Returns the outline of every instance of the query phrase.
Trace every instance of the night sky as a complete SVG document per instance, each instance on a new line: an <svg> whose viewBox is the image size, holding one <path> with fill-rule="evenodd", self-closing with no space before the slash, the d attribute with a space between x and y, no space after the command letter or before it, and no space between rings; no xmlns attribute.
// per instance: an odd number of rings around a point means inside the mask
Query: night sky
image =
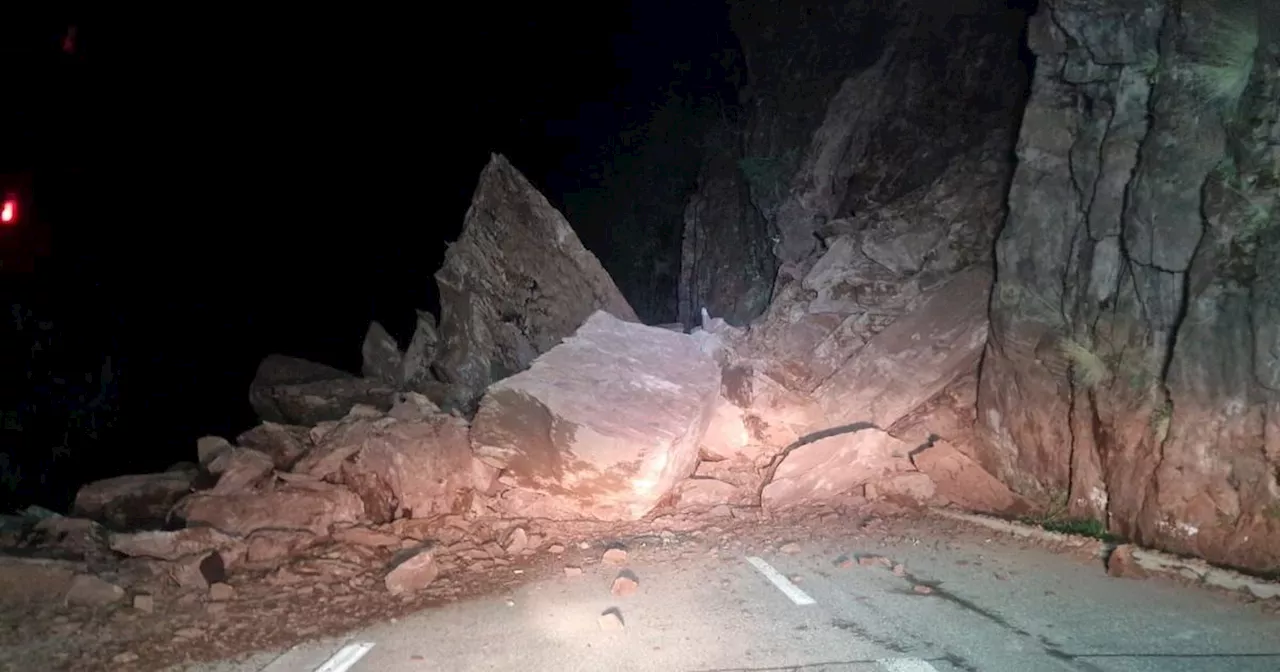
<svg viewBox="0 0 1280 672"><path fill-rule="evenodd" d="M39 221L51 229L54 253L35 275L3 275L4 307L21 302L55 323L61 346L56 358L66 370L94 371L106 352L122 371L120 420L89 455L77 455L48 478L62 485L122 473L158 470L194 456L194 439L207 433L233 437L256 422L247 402L247 387L262 356L278 351L358 371L360 343L370 318L379 320L406 343L418 308L437 309L433 276L447 241L457 236L479 172L493 151L503 153L559 206L565 194L592 187L590 165L602 144L655 101L686 63L707 59L724 45L727 19L721 3L682 3L638 0L563 9L545 5L498 9L478 3L449 8L450 18L417 19L423 13L368 12L355 6L307 14L147 12L129 15L42 7L39 14L11 14L2 25L4 100L0 171L34 171ZM57 505L58 494L27 484L16 498ZM589 248L609 245L609 230L585 230L575 222ZM69 24L78 25L73 55L60 49Z"/></svg>

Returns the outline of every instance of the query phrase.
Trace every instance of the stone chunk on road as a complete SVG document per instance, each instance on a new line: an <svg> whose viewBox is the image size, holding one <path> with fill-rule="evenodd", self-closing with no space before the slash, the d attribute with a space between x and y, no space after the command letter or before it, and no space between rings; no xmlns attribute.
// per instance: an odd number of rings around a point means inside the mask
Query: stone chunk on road
<svg viewBox="0 0 1280 672"><path fill-rule="evenodd" d="M622 616L619 610L615 608L610 608L601 614L598 618L598 624L602 630L609 631L622 630L625 626Z"/></svg>
<svg viewBox="0 0 1280 672"><path fill-rule="evenodd" d="M686 334L624 321L598 310L570 337L535 360L529 369L494 384L486 392L469 434L476 457L505 473L504 479L512 486L502 497L499 504L515 515L559 519L637 520L655 508L680 481L693 474L699 456L698 445L711 417L720 389L720 366Z"/></svg>
<svg viewBox="0 0 1280 672"><path fill-rule="evenodd" d="M431 550L421 550L396 565L383 580L387 589L393 595L406 594L424 589L438 577L439 569Z"/></svg>
<svg viewBox="0 0 1280 672"><path fill-rule="evenodd" d="M627 597L635 594L638 589L638 578L634 573L628 570L622 570L614 580L611 589L611 594L617 597Z"/></svg>

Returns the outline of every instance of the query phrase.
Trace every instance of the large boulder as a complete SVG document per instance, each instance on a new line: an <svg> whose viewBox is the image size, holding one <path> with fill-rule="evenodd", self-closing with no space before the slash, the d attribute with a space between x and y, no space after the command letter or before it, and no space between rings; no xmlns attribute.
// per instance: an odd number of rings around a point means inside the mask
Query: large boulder
<svg viewBox="0 0 1280 672"><path fill-rule="evenodd" d="M197 474L191 470L125 475L92 482L81 487L76 496L72 509L74 515L95 520L112 529L121 530L162 527L166 522L171 508L183 497L189 494L195 482Z"/></svg>
<svg viewBox="0 0 1280 672"><path fill-rule="evenodd" d="M537 359L530 369L491 386L485 395L472 425L471 438L476 457L505 472L504 479L514 486L501 501L522 514L619 520L638 519L654 508L680 480L693 473L698 457L698 444L712 416L720 385L720 366L689 336L664 329L631 323L599 310L572 336Z"/></svg>
<svg viewBox="0 0 1280 672"><path fill-rule="evenodd" d="M230 535L245 536L262 529L306 531L318 536L327 536L335 524L360 522L364 515L363 503L357 495L344 487L317 482L306 487L282 487L224 495L196 493L183 500L174 511L190 526L207 525Z"/></svg>
<svg viewBox="0 0 1280 672"><path fill-rule="evenodd" d="M593 311L603 310L622 320L637 321L636 315L595 256L585 249L564 217L503 157L495 154L482 172L459 239L450 245L441 269L436 273L441 306L440 351L432 371L454 388L463 406L479 398L489 383L520 371L577 329Z"/></svg>
<svg viewBox="0 0 1280 672"><path fill-rule="evenodd" d="M988 331L986 310L992 279L991 273L983 267L971 267L929 294L927 299L912 312L898 318L888 327L880 332L813 392L814 399L823 410L821 429L857 422L870 422L886 428L939 393L955 380L977 368Z"/></svg>
<svg viewBox="0 0 1280 672"><path fill-rule="evenodd" d="M378 380L357 377L335 368L298 358L272 354L262 361L250 386L249 396L250 404L261 420L276 423L309 426L328 420L341 419L355 404L366 404L385 411L393 404L398 387Z"/></svg>

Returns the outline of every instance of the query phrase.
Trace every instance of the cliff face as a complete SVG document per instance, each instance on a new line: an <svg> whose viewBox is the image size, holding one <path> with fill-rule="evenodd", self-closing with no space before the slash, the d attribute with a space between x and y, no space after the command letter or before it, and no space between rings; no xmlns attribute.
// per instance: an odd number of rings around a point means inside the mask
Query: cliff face
<svg viewBox="0 0 1280 672"><path fill-rule="evenodd" d="M1105 521L1111 530L1142 543L1255 570L1274 570L1280 563L1280 234L1276 212L1280 156L1280 60L1275 3L1150 0L1045 0L1029 25L1029 45L1038 58L1031 95L1023 120L1006 222L996 246L997 280L991 302L991 332L980 376L977 455L986 467L1022 493L1068 509L1072 516Z"/></svg>
<svg viewBox="0 0 1280 672"><path fill-rule="evenodd" d="M1014 128L1025 97L1026 69L1017 56L1026 15L1002 2L978 0L941 7L938 3L892 1L852 3L817 0L785 4L751 0L731 4L729 17L742 49L747 77L737 102L709 137L698 191L686 208L680 303L680 321L696 324L701 308L741 325L760 315L785 285L802 277L827 248L829 237L849 232L849 224L891 202L930 187L960 160L1008 141L993 138ZM972 241L978 262L990 256L989 241Z"/></svg>

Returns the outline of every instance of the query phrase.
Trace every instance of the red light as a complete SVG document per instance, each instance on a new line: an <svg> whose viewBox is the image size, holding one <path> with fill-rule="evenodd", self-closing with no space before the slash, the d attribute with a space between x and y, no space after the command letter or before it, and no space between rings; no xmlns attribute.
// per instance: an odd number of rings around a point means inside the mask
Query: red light
<svg viewBox="0 0 1280 672"><path fill-rule="evenodd" d="M0 226L11 226L16 225L18 218L18 204L16 199L12 198L6 198L0 206Z"/></svg>

